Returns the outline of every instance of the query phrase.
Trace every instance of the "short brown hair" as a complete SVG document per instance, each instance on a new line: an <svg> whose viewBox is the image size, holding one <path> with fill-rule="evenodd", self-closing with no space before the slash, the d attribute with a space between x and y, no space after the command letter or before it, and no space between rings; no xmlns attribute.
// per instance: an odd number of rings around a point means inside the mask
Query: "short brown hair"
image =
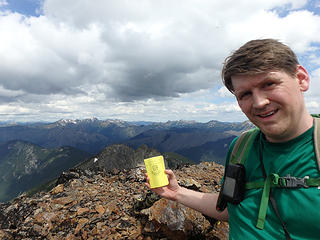
<svg viewBox="0 0 320 240"><path fill-rule="evenodd" d="M281 70L292 76L294 76L296 72L297 66L299 63L297 57L293 51L286 45L274 39L261 39L257 40L252 40L248 42L241 47L225 59L222 71L222 77L224 85L228 88L229 91L233 93L234 91L232 84L231 77L235 75L247 74L252 75L260 73L264 73L273 70Z"/></svg>

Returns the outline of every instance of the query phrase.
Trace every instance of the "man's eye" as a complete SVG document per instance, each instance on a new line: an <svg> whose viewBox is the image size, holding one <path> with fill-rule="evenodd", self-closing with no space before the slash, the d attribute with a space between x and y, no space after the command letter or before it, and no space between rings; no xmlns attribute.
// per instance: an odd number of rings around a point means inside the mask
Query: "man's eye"
<svg viewBox="0 0 320 240"><path fill-rule="evenodd" d="M249 96L250 94L250 92L246 92L242 93L239 97L240 100L245 98Z"/></svg>
<svg viewBox="0 0 320 240"><path fill-rule="evenodd" d="M273 86L275 83L273 82L268 82L264 85L267 87Z"/></svg>

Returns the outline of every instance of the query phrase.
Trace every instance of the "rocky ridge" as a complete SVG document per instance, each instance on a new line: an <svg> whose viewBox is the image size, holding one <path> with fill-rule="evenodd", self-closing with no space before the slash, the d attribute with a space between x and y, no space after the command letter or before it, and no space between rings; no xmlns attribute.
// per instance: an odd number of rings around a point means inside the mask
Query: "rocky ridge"
<svg viewBox="0 0 320 240"><path fill-rule="evenodd" d="M145 187L144 167L137 167L129 170L113 170L113 172L74 169L63 173L58 180L56 186L49 192L42 192L30 197L23 195L7 203L0 204L0 239L68 239L166 239L228 239L228 224L214 220L182 205L165 199L161 199ZM180 185L203 192L215 192L219 190L219 183L223 173L223 167L213 162L204 162L198 165L185 166L175 171Z"/></svg>

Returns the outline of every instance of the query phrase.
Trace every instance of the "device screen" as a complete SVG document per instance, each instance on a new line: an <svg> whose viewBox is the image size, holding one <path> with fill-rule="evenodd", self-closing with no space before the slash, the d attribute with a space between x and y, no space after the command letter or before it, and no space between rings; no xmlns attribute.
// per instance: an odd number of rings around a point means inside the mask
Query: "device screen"
<svg viewBox="0 0 320 240"><path fill-rule="evenodd" d="M226 175L224 182L223 194L231 198L233 198L234 194L235 187L236 181L236 180L227 176Z"/></svg>

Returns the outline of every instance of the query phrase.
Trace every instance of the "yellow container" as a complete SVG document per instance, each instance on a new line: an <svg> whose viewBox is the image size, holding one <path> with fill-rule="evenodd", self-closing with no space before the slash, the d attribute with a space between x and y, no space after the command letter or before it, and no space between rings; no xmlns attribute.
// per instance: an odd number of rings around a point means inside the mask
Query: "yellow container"
<svg viewBox="0 0 320 240"><path fill-rule="evenodd" d="M165 167L164 160L163 156L155 156L157 157L147 158L149 159L144 159L144 161L149 178L150 188L156 188L165 186L169 184L167 176L164 171L165 171Z"/></svg>

